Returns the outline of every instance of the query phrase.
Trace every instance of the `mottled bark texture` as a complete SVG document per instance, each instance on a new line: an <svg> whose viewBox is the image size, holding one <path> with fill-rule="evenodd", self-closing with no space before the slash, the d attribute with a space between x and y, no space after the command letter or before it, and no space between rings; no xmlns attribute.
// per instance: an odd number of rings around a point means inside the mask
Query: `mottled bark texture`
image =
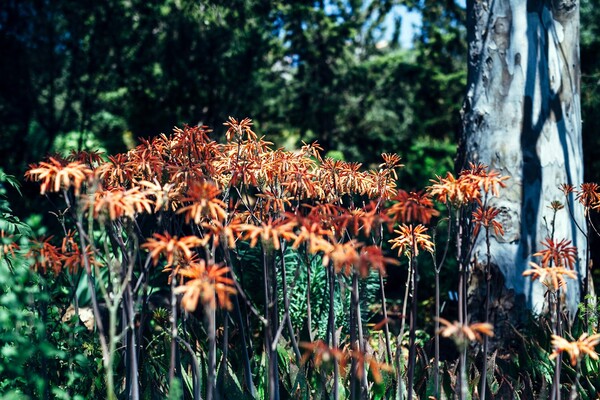
<svg viewBox="0 0 600 400"><path fill-rule="evenodd" d="M522 272L528 268L532 253L540 249L540 242L551 235L552 210L548 207L553 200L565 201L559 185L563 183L579 185L583 180L580 105L579 36L579 3L571 0L467 0L469 53L468 58L468 90L463 110L464 129L460 144L457 168L462 169L471 161L483 163L511 178L499 199L492 200L491 205L501 209L500 220L505 230L504 236L491 235L492 285L492 323L522 312L523 305L537 312L543 311L545 288L538 282L522 277ZM556 239L569 239L579 250L579 261L577 265L580 282L571 282L568 287L566 303L572 317L580 296L580 285L585 273L585 239L565 209L557 212L554 235ZM485 279L476 266L470 294L475 303L484 298ZM480 235L473 254L482 269L487 261L484 234ZM569 197L570 206L580 227L585 228L583 211L574 205L575 197Z"/></svg>

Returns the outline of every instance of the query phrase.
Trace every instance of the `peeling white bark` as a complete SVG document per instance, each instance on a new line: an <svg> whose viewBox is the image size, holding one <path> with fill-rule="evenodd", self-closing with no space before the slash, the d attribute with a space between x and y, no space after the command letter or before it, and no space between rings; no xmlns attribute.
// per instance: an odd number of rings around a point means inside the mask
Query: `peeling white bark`
<svg viewBox="0 0 600 400"><path fill-rule="evenodd" d="M462 168L469 161L482 162L512 178L493 205L502 209L500 219L506 231L504 237L493 237L491 245L492 262L504 275L506 287L524 295L528 306L536 312L542 311L545 289L542 285L522 276L533 253L540 249L540 242L550 236L552 210L547 207L554 200L564 201L564 197L558 186L563 183L579 185L583 179L580 106L579 101L579 3L571 0L468 0L469 28L469 88L463 112L464 128L459 160ZM585 275L585 236L577 230L566 209L558 212L555 227L555 239L570 239L579 251L578 272L581 280ZM573 312L580 299L580 282L571 282L568 287L567 308ZM480 240L474 253L478 260L486 260L486 244ZM585 227L583 212L570 198L579 227Z"/></svg>

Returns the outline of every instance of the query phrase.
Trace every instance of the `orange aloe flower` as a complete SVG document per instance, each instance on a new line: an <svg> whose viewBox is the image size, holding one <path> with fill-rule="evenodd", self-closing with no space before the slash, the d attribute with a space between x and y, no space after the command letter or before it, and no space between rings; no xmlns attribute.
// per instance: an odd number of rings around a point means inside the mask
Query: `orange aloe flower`
<svg viewBox="0 0 600 400"><path fill-rule="evenodd" d="M493 326L489 323L475 323L468 325L455 321L452 323L445 319L439 317L439 322L444 326L440 328L438 333L442 336L447 338L451 337L460 342L469 341L475 341L483 342L483 335L490 337L494 337Z"/></svg>
<svg viewBox="0 0 600 400"><path fill-rule="evenodd" d="M412 223L429 224L432 218L439 215L439 212L433 208L433 201L428 193L418 192L407 192L399 189L397 195L391 199L394 203L387 209L387 214L395 221L403 223Z"/></svg>
<svg viewBox="0 0 600 400"><path fill-rule="evenodd" d="M255 247L260 237L263 246L267 245L271 243L276 251L280 249L280 239L289 240L296 238L296 237L293 231L297 224L296 220L288 220L274 221L271 217L270 219L259 226L251 224L239 224L238 228L240 232L244 232L243 239L250 239L250 247Z"/></svg>
<svg viewBox="0 0 600 400"><path fill-rule="evenodd" d="M80 251L79 246L73 248L73 250L69 252L63 254L61 258L63 263L63 268L67 269L72 273L77 273L81 268L85 266L84 261L84 256L88 258L89 265L94 266L101 266L102 264L95 258L93 249L92 249L91 245L86 246L84 253Z"/></svg>
<svg viewBox="0 0 600 400"><path fill-rule="evenodd" d="M68 161L73 162L78 162L82 164L86 164L90 167L93 168L103 163L104 161L102 157L102 152L98 151L78 151L72 150L67 159Z"/></svg>
<svg viewBox="0 0 600 400"><path fill-rule="evenodd" d="M15 251L19 249L19 245L14 241L14 235L7 235L4 230L0 230L0 253L4 256L11 254L14 258L15 254Z"/></svg>
<svg viewBox="0 0 600 400"><path fill-rule="evenodd" d="M304 364L312 357L315 366L320 367L323 363L334 362L338 363L341 373L346 375L348 365L353 358L356 363L356 370L352 372L360 379L361 379L367 366L376 384L380 384L383 380L382 371L393 372L393 367L385 363L378 362L374 356L356 349L349 349L347 346L342 349L331 347L321 340L313 342L302 342L298 345L305 350L300 363Z"/></svg>
<svg viewBox="0 0 600 400"><path fill-rule="evenodd" d="M215 220L210 220L212 221L202 223L202 227L206 229L213 237L213 242L216 246L219 243L226 248L233 249L236 247L236 241L241 237L243 224L240 218L236 216L229 223L225 223Z"/></svg>
<svg viewBox="0 0 600 400"><path fill-rule="evenodd" d="M127 166L128 170L127 172L132 180L134 175L136 179L155 180L159 177L162 177L163 170L168 169L166 164L157 148L147 142L143 142L143 144L138 146L127 153L128 159Z"/></svg>
<svg viewBox="0 0 600 400"><path fill-rule="evenodd" d="M265 190L263 193L256 194L257 198L261 199L261 210L265 213L283 213L286 209L286 205L290 207L292 206L291 202L294 198L291 196L287 196L285 191L279 195L274 193L275 192Z"/></svg>
<svg viewBox="0 0 600 400"><path fill-rule="evenodd" d="M427 188L427 189L431 196L435 196L438 201L447 204L451 204L455 207L460 207L477 200L482 196L479 187L479 182L471 178L467 175L460 175L458 179L453 176L450 172L447 172L446 177L442 178L436 175L437 181L431 180L433 184Z"/></svg>
<svg viewBox="0 0 600 400"><path fill-rule="evenodd" d="M390 199L397 194L396 183L395 179L390 179L390 170L386 169L376 171L372 170L368 170L364 177L365 183L367 189L365 193L370 199L381 199L386 200Z"/></svg>
<svg viewBox="0 0 600 400"><path fill-rule="evenodd" d="M325 267L331 260L332 264L336 273L342 272L346 275L350 275L351 270L354 265L357 265L360 259L358 250L363 244L352 239L351 241L343 243L336 243L332 244L324 241L313 250L319 250L323 252L322 262Z"/></svg>
<svg viewBox="0 0 600 400"><path fill-rule="evenodd" d="M194 182L189 189L186 197L180 200L183 202L191 202L191 204L178 210L176 214L185 214L186 224L193 220L195 224L200 225L206 218L210 218L221 221L225 220L227 215L225 203L218 197L221 192L216 186L209 182L205 181L201 182Z"/></svg>
<svg viewBox="0 0 600 400"><path fill-rule="evenodd" d="M532 268L523 272L522 276L531 276L532 281L538 279L548 288L552 287L556 292L560 288L566 286L566 282L565 277L573 279L577 279L577 275L575 272L563 267L542 267L532 262L529 263Z"/></svg>
<svg viewBox="0 0 600 400"><path fill-rule="evenodd" d="M359 275L364 278L368 276L369 272L374 269L379 271L382 275L386 275L386 265L398 265L399 261L393 258L385 257L381 248L382 247L371 245L373 246L367 246L362 248L358 264L355 268L358 268Z"/></svg>
<svg viewBox="0 0 600 400"><path fill-rule="evenodd" d="M156 266L161 255L164 255L167 259L166 267L172 266L176 262L183 260L191 260L193 256L192 250L193 248L205 245L209 237L201 238L194 236L187 236L180 238L176 236L172 236L166 231L164 235L156 233L153 234L153 238L149 238L146 243L142 244L141 247L149 250L149 252L154 264Z"/></svg>
<svg viewBox="0 0 600 400"><path fill-rule="evenodd" d="M307 158L310 157L314 157L317 161L322 161L321 153L323 149L318 143L318 141L315 141L309 144L305 143L307 142L302 141L303 145L301 149L301 152L302 156Z"/></svg>
<svg viewBox="0 0 600 400"><path fill-rule="evenodd" d="M109 184L111 186L124 186L132 180L133 176L133 171L131 167L131 164L126 154L121 153L113 156L108 156L109 162L102 164L95 172L104 180L105 184Z"/></svg>
<svg viewBox="0 0 600 400"><path fill-rule="evenodd" d="M367 365L375 383L379 384L383 381L382 371L393 372L393 367L388 364L377 361L375 357L371 354L365 353L355 348L351 349L353 350L349 350L349 358L356 360L355 368L356 368L354 372L359 380L362 379L365 368Z"/></svg>
<svg viewBox="0 0 600 400"><path fill-rule="evenodd" d="M177 201L181 196L181 194L174 184L168 183L163 186L162 187L156 178L151 182L143 180L136 184L146 189L144 193L155 198L154 203L154 211L155 213L161 210L175 210Z"/></svg>
<svg viewBox="0 0 600 400"><path fill-rule="evenodd" d="M401 157L394 153L382 153L381 156L384 162L379 164L379 168L382 168L391 171L391 173L397 181L398 178L395 169L404 167L404 165L400 163Z"/></svg>
<svg viewBox="0 0 600 400"><path fill-rule="evenodd" d="M577 259L577 248L574 246L570 246L571 241L564 239L558 242L550 238L546 238L546 240L541 244L547 248L533 254L533 256L538 256L542 257L541 265L544 267L549 267L553 266L558 267L568 267L572 270L574 269L574 265Z"/></svg>
<svg viewBox="0 0 600 400"><path fill-rule="evenodd" d="M126 217L132 219L139 213L146 212L150 214L153 212L153 201L148 198L144 192L140 191L139 186L126 190L122 188L114 188L106 190L99 189L93 197L93 204L88 203L92 200L87 197L88 207L92 207L95 219L103 212L107 212L111 220L115 220L122 217Z"/></svg>
<svg viewBox="0 0 600 400"><path fill-rule="evenodd" d="M41 270L45 274L48 269L52 270L56 275L61 271L63 263L63 258L59 248L50 243L53 237L51 236L47 238L39 240L32 240L32 245L26 257L35 260L32 267L36 272Z"/></svg>
<svg viewBox="0 0 600 400"><path fill-rule="evenodd" d="M406 253L410 255L418 256L419 249L434 253L434 245L431 240L431 236L425 233L428 229L424 226L420 224L416 226L403 224L396 230L393 231L399 235L395 238L388 241L392 244L392 249L398 248L399 255Z"/></svg>
<svg viewBox="0 0 600 400"><path fill-rule="evenodd" d="M244 118L243 120L239 121L233 117L229 116L228 121L223 124L228 127L226 134L226 138L228 142L230 142L237 138L241 140L245 136L247 136L248 140L257 140L257 135L251 130L252 124L252 120L248 118Z"/></svg>
<svg viewBox="0 0 600 400"><path fill-rule="evenodd" d="M577 191L576 199L582 204L587 212L588 212L590 208L595 209L600 207L600 186L595 183L582 183L579 191Z"/></svg>
<svg viewBox="0 0 600 400"><path fill-rule="evenodd" d="M473 220L475 224L473 231L473 234L476 238L482 225L486 228L492 227L496 235L500 236L504 235L504 231L502 225L497 221L495 219L500 212L500 210L494 207L490 207L488 206L484 207L480 206L473 213Z"/></svg>
<svg viewBox="0 0 600 400"><path fill-rule="evenodd" d="M196 262L190 263L187 268L182 268L177 273L188 280L182 285L175 288L175 293L179 294L183 293L181 303L184 309L189 312L195 311L199 302L215 310L218 300L218 306L230 310L234 307L229 297L237 293L234 287L234 281L230 278L225 276L229 271L229 267L222 267L218 265L208 264L201 259Z"/></svg>
<svg viewBox="0 0 600 400"><path fill-rule="evenodd" d="M574 185L564 183L560 185L559 188L563 193L566 197L575 191Z"/></svg>
<svg viewBox="0 0 600 400"><path fill-rule="evenodd" d="M340 208L340 215L332 217L332 226L337 236L340 237L344 236L348 231L355 236L358 236L361 231L368 237L375 228L375 232L384 224L390 225L391 223L390 219L384 214L379 211L377 206L373 201L362 208L346 209Z"/></svg>
<svg viewBox="0 0 600 400"><path fill-rule="evenodd" d="M205 176L202 165L189 162L185 162L182 166L182 162L172 162L166 166L166 169L169 174L169 181L173 183L182 184L189 182L195 182L202 181Z"/></svg>
<svg viewBox="0 0 600 400"><path fill-rule="evenodd" d="M321 228L321 225L317 222L311 222L304 219L299 227L299 231L291 236L293 241L292 248L297 249L303 243L308 242L308 253L314 254L324 249L327 249L330 244L326 238L333 239L333 233L329 230Z"/></svg>
<svg viewBox="0 0 600 400"><path fill-rule="evenodd" d="M345 194L361 194L366 192L367 188L366 182L364 178L364 174L360 170L362 164L355 162L344 162L339 176L339 184L340 193Z"/></svg>
<svg viewBox="0 0 600 400"><path fill-rule="evenodd" d="M499 188L506 188L504 181L510 178L507 176L501 176L499 172L494 170L488 170L488 165L469 163L469 169L461 171L461 178L463 177L467 180L471 180L486 193L490 193L495 196L499 196Z"/></svg>
<svg viewBox="0 0 600 400"><path fill-rule="evenodd" d="M25 174L26 178L33 181L42 181L40 191L42 195L48 192L57 192L74 186L75 194L79 195L83 183L92 176L93 172L88 166L79 162L71 162L66 165L51 156L47 162L42 162L38 165L31 165L29 170Z"/></svg>
<svg viewBox="0 0 600 400"><path fill-rule="evenodd" d="M565 352L569 353L571 365L574 366L586 355L590 356L593 360L598 360L598 355L594 349L597 344L600 343L600 334L595 334L590 336L586 333L583 333L578 340L570 342L566 339L557 335L552 335L552 345L554 349L552 353L549 357L550 360L555 359L560 353Z"/></svg>
<svg viewBox="0 0 600 400"><path fill-rule="evenodd" d="M323 197L318 183L314 173L304 165L294 165L290 171L286 171L283 176L283 180L280 184L293 196L301 198L312 197L317 197L319 198Z"/></svg>

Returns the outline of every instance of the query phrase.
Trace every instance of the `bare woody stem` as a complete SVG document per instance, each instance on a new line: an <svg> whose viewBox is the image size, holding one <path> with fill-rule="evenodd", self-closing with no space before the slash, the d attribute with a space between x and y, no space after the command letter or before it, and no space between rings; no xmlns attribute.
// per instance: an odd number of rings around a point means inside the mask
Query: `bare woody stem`
<svg viewBox="0 0 600 400"><path fill-rule="evenodd" d="M408 381L408 399L413 399L414 381L414 374L416 359L416 330L417 308L417 299L418 291L417 293L418 277L418 265L416 257L414 256L416 247L415 239L413 234L412 239L411 261L412 267L412 294L410 318L410 325L409 330L410 334L409 341Z"/></svg>
<svg viewBox="0 0 600 400"><path fill-rule="evenodd" d="M440 334L439 336L440 324L439 320L440 316L440 305L441 301L440 296L440 271L445 261L450 244L451 230L452 224L450 218L443 218L448 222L447 231L447 235L446 242L442 259L438 266L436 255L435 253L432 254L433 264L434 264L435 284L435 340L434 347L435 345L434 368L434 382L435 390L434 388L435 397L438 398L440 390L440 375L439 371L440 353ZM437 229L435 229L433 235L433 241L435 244Z"/></svg>
<svg viewBox="0 0 600 400"><path fill-rule="evenodd" d="M335 274L334 269L332 263L328 264L329 296L329 326L328 330L330 337L330 348L337 348L338 346L336 334L335 319ZM334 378L332 396L334 400L338 400L339 396L339 387L339 367L337 362L334 362L333 369L334 367Z"/></svg>
<svg viewBox="0 0 600 400"><path fill-rule="evenodd" d="M486 294L484 310L484 321L487 322L489 318L491 282L491 262L490 239L490 229L488 225L486 228L486 239L487 261L485 268L486 289L485 296ZM488 335L484 335L483 342L483 362L481 374L480 399L485 400L486 394L487 364L489 341Z"/></svg>
<svg viewBox="0 0 600 400"><path fill-rule="evenodd" d="M406 321L408 298L412 280L413 268L412 257L409 257L409 263L408 276L406 281L405 290L403 301L403 307L401 317L400 328L400 332L397 338L396 356L398 388L397 393L397 398L403 399L403 384L402 375L401 360L403 359L402 352L402 341L404 336Z"/></svg>
<svg viewBox="0 0 600 400"><path fill-rule="evenodd" d="M87 253L85 250L87 246L84 238L88 237L83 226L83 213L74 209L67 190L63 190L63 194L67 205L75 213L74 218L77 230L79 234L80 244L82 251L82 257L87 279L88 291L89 289L97 329L103 356L103 364L105 371L105 378L107 386L107 398L110 400L116 400L113 372L112 370L113 362L113 354L112 350L113 340L110 340L111 346L109 347L106 336L106 332L103 325L98 301L96 293L96 287L90 261ZM109 338L116 334L116 328L109 333ZM107 297L106 302L110 301ZM111 306L108 310L112 310Z"/></svg>

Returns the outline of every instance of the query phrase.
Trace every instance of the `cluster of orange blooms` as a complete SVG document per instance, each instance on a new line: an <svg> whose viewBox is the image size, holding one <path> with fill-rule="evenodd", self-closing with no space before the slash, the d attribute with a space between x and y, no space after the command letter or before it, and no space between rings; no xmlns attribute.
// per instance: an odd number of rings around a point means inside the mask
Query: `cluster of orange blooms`
<svg viewBox="0 0 600 400"><path fill-rule="evenodd" d="M531 261L530 264L532 268L523 272L523 276L531 276L532 280L539 279L544 285L557 291L561 288L566 286L566 282L565 278L576 279L578 274L574 271L574 267L577 257L577 249L570 245L570 241L564 239L559 242L548 237L542 244L545 248L533 254L534 257L541 257L541 266Z"/></svg>
<svg viewBox="0 0 600 400"><path fill-rule="evenodd" d="M505 181L510 177L502 176L498 171L492 170L488 170L488 167L482 164L475 164L471 163L468 169L462 170L457 179L448 171L446 178L436 177L438 181L432 181L433 183L429 188L429 193L440 201L446 204L450 204L458 208L467 204L476 202L480 203L483 196L489 194L499 196L499 189L506 187Z"/></svg>
<svg viewBox="0 0 600 400"><path fill-rule="evenodd" d="M162 256L166 261L165 270L185 278L187 289L178 289L184 296L183 304L188 309L194 309L201 293L208 290L202 280L222 289L215 291L220 305L229 306L226 294L234 293L231 279L226 276L229 269L200 261L196 249L220 246L234 249L238 240L248 240L251 246L271 246L277 251L285 240L294 248L304 247L309 253L322 255L324 265L331 263L337 272L348 274L354 271L365 277L373 268L385 273L385 265L397 262L385 256L380 247L358 240L386 228L390 231L395 222L429 222L437 213L428 194L407 193L396 189L396 168L403 167L397 154L382 154L383 161L377 169L362 171L361 164L323 158L318 143L306 144L296 152L270 148L271 144L254 134L250 119L238 121L230 117L224 145L212 140L206 127L176 128L171 136L162 134L150 140L142 140L140 145L126 153L109 156L105 163L100 154L92 152L73 153L65 159L55 156L30 167L25 177L41 184L40 193L63 192L65 196L75 196L79 209L101 222L134 220L138 215L171 213L182 216L186 223L201 228L198 236L172 236L168 233L156 233L142 245L156 266ZM38 269L58 272L68 266L71 271L81 266L74 261L79 250L72 239L69 253L61 252L47 240L35 247ZM384 201L393 201L393 207L385 210ZM94 253L88 248L85 253L93 260ZM361 206L354 205L354 199L360 199Z"/></svg>
<svg viewBox="0 0 600 400"><path fill-rule="evenodd" d="M296 152L270 148L271 144L253 133L251 119L230 119L226 124L226 144L219 143L209 137L210 130L205 127L176 128L171 136L162 134L150 140L142 140L141 144L126 153L108 157L108 162L103 162L99 153L79 152L63 160L57 156L33 166L25 173L28 179L41 182L41 193L68 191L72 188L81 208L99 221L134 220L137 215L171 212L183 216L185 222L201 228L201 237L172 237L168 234L156 234L141 247L148 249L155 265L162 254L167 260L166 268L188 278L196 247L219 246L234 248L237 240L249 240L251 247L260 244L279 250L282 242L287 241L295 248L302 246L311 254L321 254L324 264L332 263L336 271L349 274L354 270L365 276L373 269L385 272L385 265L397 262L384 256L380 246L365 244L364 239L372 240L384 227L391 231L394 224L401 223L390 243L401 253L418 255L419 249L433 252L434 246L425 226L440 213L434 209L432 196L449 205L460 206L470 202L480 202L485 192L496 195L506 178L482 165L473 165L455 179L450 173L434 182L426 192L405 192L396 188L397 169L402 167L398 155L384 153L377 169L361 171L361 164L323 158L318 143L306 144ZM498 212L482 205L473 215L477 228L491 226L499 234L503 229L494 219ZM47 260L39 268L60 270L61 261L49 251ZM203 270L208 276L217 267L208 265Z"/></svg>
<svg viewBox="0 0 600 400"><path fill-rule="evenodd" d="M397 235L389 241L400 254L417 257L419 250L434 253L434 245L426 227L439 213L434 207L433 198L455 209L471 206L475 237L482 227L493 230L496 235L504 235L503 226L495 219L501 211L487 204L488 196L497 196L508 178L482 165L473 164L456 177L449 173L432 181L426 192L406 192L396 188L397 169L403 166L398 155L385 153L377 169L361 170L362 165L323 157L318 143L305 144L297 152L271 148L271 144L253 132L251 119L227 121L226 143L219 143L209 137L210 130L205 127L176 128L171 136L162 134L150 140L141 140L141 144L126 153L108 157L108 163L96 152L78 152L64 159L55 156L30 167L26 174L27 179L40 182L40 193L63 192L65 196L74 195L81 210L101 222L134 220L138 215L171 213L181 216L201 232L198 236L172 236L168 233L156 233L140 247L148 251L154 265L165 259L165 271L182 278L182 283L174 290L182 296L182 307L193 312L200 303L209 307L231 308L230 296L236 292L229 268L200 258L197 248L205 248L204 254L214 253L215 246L233 250L238 240L247 240L252 247L259 245L280 250L284 242L322 257L323 265L331 264L338 273L368 275L371 270L385 271L385 266L398 262L385 256L378 241L384 228ZM546 248L533 255L541 258L541 265L534 264L523 275L538 279L556 290L565 286L565 278L576 278L574 267L577 252L570 242L547 239L543 244ZM30 252L37 270L59 272L64 269L74 272L81 269L84 254L92 265L100 265L90 245L82 250L69 231L59 248L50 243L50 238L35 243ZM376 379L383 366L358 351L331 349L320 341L304 346L319 364L329 356L344 365L350 358L368 364ZM482 335L493 336L492 326L484 323L465 326L440 320L443 325L442 335L480 341ZM597 184L583 184L579 192L569 185L562 186L565 194L577 193L577 199L588 209L600 209L600 190ZM582 338L575 344L566 344L555 338L556 353L565 349L572 354L595 354L590 350L600 339L596 335ZM2 246L5 255L16 248Z"/></svg>
<svg viewBox="0 0 600 400"><path fill-rule="evenodd" d="M33 240L26 257L33 260L33 269L46 274L49 270L56 274L60 273L64 268L72 273L77 273L80 269L84 267L84 254L91 266L100 266L101 264L96 258L91 246L87 245L83 253L75 239L75 235L74 231L69 231L63 239L61 246L55 246L52 242L53 236L39 240Z"/></svg>

